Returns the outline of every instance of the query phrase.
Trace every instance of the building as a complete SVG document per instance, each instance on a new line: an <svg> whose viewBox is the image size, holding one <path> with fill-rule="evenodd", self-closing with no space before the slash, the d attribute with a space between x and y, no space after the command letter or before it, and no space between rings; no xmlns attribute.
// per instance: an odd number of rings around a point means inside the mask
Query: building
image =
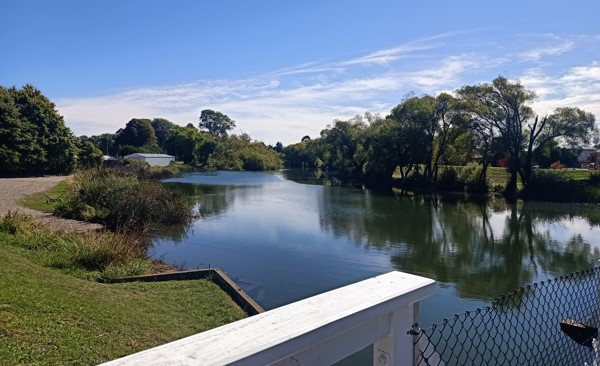
<svg viewBox="0 0 600 366"><path fill-rule="evenodd" d="M164 154L137 153L133 153L135 154L126 155L124 158L128 160L137 161L144 161L148 163L152 166L166 166L175 160L175 157L170 155Z"/></svg>
<svg viewBox="0 0 600 366"><path fill-rule="evenodd" d="M118 159L117 158L106 155L103 155L102 159L102 163L106 166L113 166L113 165L118 163Z"/></svg>

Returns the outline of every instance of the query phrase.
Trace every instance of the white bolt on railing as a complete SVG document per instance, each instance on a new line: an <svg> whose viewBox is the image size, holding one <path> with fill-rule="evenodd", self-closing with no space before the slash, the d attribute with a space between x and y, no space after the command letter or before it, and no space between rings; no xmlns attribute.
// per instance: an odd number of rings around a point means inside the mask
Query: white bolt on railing
<svg viewBox="0 0 600 366"><path fill-rule="evenodd" d="M391 272L386 274L343 287L204 332L103 364L103 366L145 365L164 366L215 365L330 365L370 345L374 345L374 365L413 365L415 360L414 337L407 333L418 319L418 302L434 293L436 283L431 279L399 272Z"/></svg>

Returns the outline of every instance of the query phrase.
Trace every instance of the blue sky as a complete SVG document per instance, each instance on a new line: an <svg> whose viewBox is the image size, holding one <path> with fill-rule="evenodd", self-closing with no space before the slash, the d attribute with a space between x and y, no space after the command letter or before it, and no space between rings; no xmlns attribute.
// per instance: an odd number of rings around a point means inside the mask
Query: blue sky
<svg viewBox="0 0 600 366"><path fill-rule="evenodd" d="M54 102L70 128L78 135L114 132L132 118L165 117L178 124L197 123L201 109L221 110L237 121L236 133L244 132L267 143L295 143L305 135L315 136L336 118L345 119L368 111L384 115L409 92L435 94L469 84L488 82L499 75L520 81L539 95L533 108L543 116L559 106L578 106L600 117L600 1L410 1L215 1L127 1L123 0L87 1L34 1L4 0L0 2L0 86L33 84Z"/></svg>

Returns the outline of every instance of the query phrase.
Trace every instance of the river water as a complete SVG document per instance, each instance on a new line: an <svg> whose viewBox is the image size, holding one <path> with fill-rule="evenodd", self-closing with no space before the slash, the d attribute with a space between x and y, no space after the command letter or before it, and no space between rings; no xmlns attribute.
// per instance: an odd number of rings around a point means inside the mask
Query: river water
<svg viewBox="0 0 600 366"><path fill-rule="evenodd" d="M595 266L600 258L600 207L544 203L521 203L510 205L500 198L468 199L462 195L434 196L410 196L377 194L359 187L344 186L315 172L303 172L291 170L273 173L243 172L191 173L164 181L194 198L201 218L186 226L174 226L154 234L150 255L189 269L212 267L220 267L266 310L270 309L345 285L393 270L403 271L432 278L438 282L436 293L421 303L421 326L426 327L454 314L488 305L496 296L526 284Z"/></svg>

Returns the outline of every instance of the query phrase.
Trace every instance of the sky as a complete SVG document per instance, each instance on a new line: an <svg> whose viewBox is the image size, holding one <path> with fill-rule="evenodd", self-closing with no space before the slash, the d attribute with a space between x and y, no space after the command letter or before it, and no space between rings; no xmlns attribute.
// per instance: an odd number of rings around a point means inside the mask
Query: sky
<svg viewBox="0 0 600 366"><path fill-rule="evenodd" d="M66 124L77 136L115 132L133 118L166 118L180 125L197 124L201 109L213 109L226 114L237 122L234 133L245 133L268 144L299 142L304 135L314 137L337 118L343 120L367 112L385 115L409 93L417 95L451 92L462 86L490 82L499 75L523 84L538 95L533 107L539 115L549 114L557 107L574 106L595 114L600 120L600 0L568 1L471 1L293 0L215 1L95 0L0 0L0 85L4 87L34 85L55 104Z"/></svg>

